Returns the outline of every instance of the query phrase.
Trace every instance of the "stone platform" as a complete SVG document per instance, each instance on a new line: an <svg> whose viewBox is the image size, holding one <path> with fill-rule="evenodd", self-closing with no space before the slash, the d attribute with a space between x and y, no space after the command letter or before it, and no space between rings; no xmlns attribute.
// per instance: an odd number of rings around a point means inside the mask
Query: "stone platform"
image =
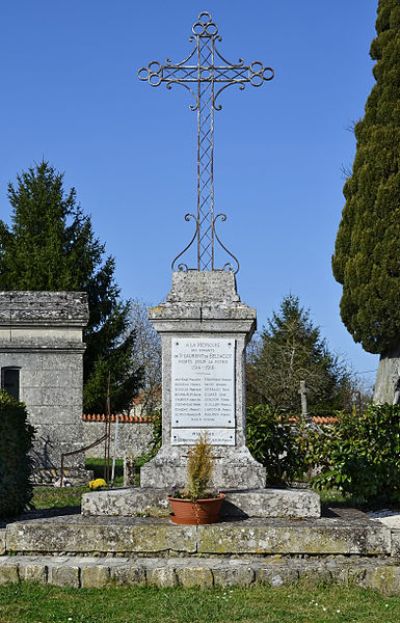
<svg viewBox="0 0 400 623"><path fill-rule="evenodd" d="M145 584L163 587L180 585L185 587L246 586L256 583L278 586L303 580L317 584L321 582L353 583L365 587L372 587L388 594L400 594L400 530L392 529L357 511L349 518L345 511L342 516L303 520L279 519L239 519L206 526L175 526L169 519L113 517L85 517L81 515L69 515L40 519L36 518L10 523L0 530L0 583L29 580L61 586L84 587L101 587L113 584Z"/></svg>
<svg viewBox="0 0 400 623"><path fill-rule="evenodd" d="M222 509L222 516L226 517L293 518L303 519L320 517L321 511L319 496L311 490L293 489L258 489L236 490L224 490L225 499ZM146 488L138 488L114 489L87 493L82 496L82 514L89 516L116 516L131 517L164 513L169 513L167 497L171 490L166 489Z"/></svg>
<svg viewBox="0 0 400 623"><path fill-rule="evenodd" d="M244 558L248 557L293 556L376 556L400 559L400 531L391 529L378 522L361 519L349 521L338 518L324 518L312 520L256 519L229 521L200 526L177 526L168 519L113 517L85 517L78 514L10 523L0 534L0 553L31 555L70 555L142 557L152 556L159 557L184 556L192 558L207 556Z"/></svg>

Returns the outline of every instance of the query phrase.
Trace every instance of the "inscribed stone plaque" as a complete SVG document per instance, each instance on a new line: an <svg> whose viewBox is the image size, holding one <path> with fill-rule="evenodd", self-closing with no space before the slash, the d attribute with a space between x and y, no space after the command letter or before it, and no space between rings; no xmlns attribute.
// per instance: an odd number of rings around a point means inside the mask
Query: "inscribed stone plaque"
<svg viewBox="0 0 400 623"><path fill-rule="evenodd" d="M183 439L192 439L193 444L202 430L214 429L214 433L209 433L210 442L214 444L235 445L234 430L226 434L224 429L235 429L235 340L227 338L175 338L172 342L172 378L171 382L172 402L172 444L191 443Z"/></svg>
<svg viewBox="0 0 400 623"><path fill-rule="evenodd" d="M193 428L174 428L172 432L172 445L191 445L195 444L200 435L205 432L207 433L207 439L211 445L235 445L235 434L236 432L234 428L215 428L213 429L209 428L205 429Z"/></svg>

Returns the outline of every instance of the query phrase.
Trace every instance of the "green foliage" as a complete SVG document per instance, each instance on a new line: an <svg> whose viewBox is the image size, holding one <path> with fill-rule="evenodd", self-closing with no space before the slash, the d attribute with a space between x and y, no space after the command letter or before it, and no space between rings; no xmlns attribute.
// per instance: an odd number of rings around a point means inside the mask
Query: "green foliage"
<svg viewBox="0 0 400 623"><path fill-rule="evenodd" d="M289 414L298 414L300 410L300 398L299 393L300 381L306 381L308 408L309 413L327 414L344 407L349 403L351 390L349 373L336 356L329 351L326 342L321 337L319 328L313 324L308 311L301 307L297 297L291 295L284 298L281 304L279 313L274 313L261 334L261 340L254 352L250 354L247 373L248 381L248 404L269 404L273 409Z"/></svg>
<svg viewBox="0 0 400 623"><path fill-rule="evenodd" d="M193 501L207 497L210 486L214 467L214 458L212 452L212 448L206 437L201 435L195 445L191 447L188 453L187 476L187 482L185 488L182 493L182 497L189 499Z"/></svg>
<svg viewBox="0 0 400 623"><path fill-rule="evenodd" d="M22 512L30 501L32 496L32 486L30 482L31 466L31 460L29 456L34 435L34 428L27 423L27 414L25 406L14 399L5 391L0 391L0 518L17 516Z"/></svg>
<svg viewBox="0 0 400 623"><path fill-rule="evenodd" d="M247 417L247 444L253 456L267 468L267 484L281 484L296 480L303 480L309 470L313 469L319 473L312 478L311 484L316 489L334 490L360 501L400 502L400 406L384 405L370 405L364 412L338 413L338 424L321 428L290 422L267 406L263 405L248 408Z"/></svg>
<svg viewBox="0 0 400 623"><path fill-rule="evenodd" d="M315 488L336 487L344 494L369 501L378 499L384 501L400 501L400 406L385 405L371 405L363 414L339 414L339 423L330 432L323 434L316 432L308 434L304 449L309 462L320 466L322 472L312 480Z"/></svg>
<svg viewBox="0 0 400 623"><path fill-rule="evenodd" d="M153 457L158 452L161 447L162 443L162 414L161 409L153 413L153 435L151 443L151 453Z"/></svg>
<svg viewBox="0 0 400 623"><path fill-rule="evenodd" d="M134 332L130 330L130 305L120 300L120 293L114 279L115 263L112 257L104 257L105 247L94 235L90 217L85 215L77 202L75 189L65 192L63 186L63 176L45 161L18 176L16 186L10 184L8 190L12 213L12 224L8 226L0 220L0 290L15 290L84 291L88 294L90 315L88 326L85 332L86 350L84 357L84 410L91 412L103 412L105 408L109 374L111 402L112 409L117 410L126 407L136 391L140 381L140 373L134 373L132 361L135 338Z"/></svg>
<svg viewBox="0 0 400 623"><path fill-rule="evenodd" d="M352 174L344 185L345 205L337 236L333 264L333 272L336 279L344 287L341 302L341 315L344 323L356 342L360 342L368 352L385 354L397 346L400 332L400 308L398 304L400 297L400 82L400 3L396 0L380 0L376 25L377 35L371 46L371 58L377 61L373 71L376 82L366 104L364 118L354 126L357 146Z"/></svg>
<svg viewBox="0 0 400 623"><path fill-rule="evenodd" d="M246 438L248 447L253 457L267 468L267 481L268 485L282 484L301 478L306 470L305 457L301 450L299 438L300 434L299 430L289 422L287 418L280 415L268 405L259 405L248 408L246 422Z"/></svg>

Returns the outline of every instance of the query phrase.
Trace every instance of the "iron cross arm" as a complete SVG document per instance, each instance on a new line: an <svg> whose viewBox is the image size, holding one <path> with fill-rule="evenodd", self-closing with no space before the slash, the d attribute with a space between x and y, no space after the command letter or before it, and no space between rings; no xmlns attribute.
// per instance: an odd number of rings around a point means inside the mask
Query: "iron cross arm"
<svg viewBox="0 0 400 623"><path fill-rule="evenodd" d="M190 41L195 43L194 48L187 58L179 63L173 63L169 58L164 65L155 60L138 70L139 79L147 82L154 88L164 83L169 90L175 85L180 85L190 92L194 99L194 104L190 105L191 110L197 111L197 215L187 214L185 219L195 221L195 232L189 245L177 256L172 264L173 270L177 261L191 246L197 238L197 270L215 270L215 241L235 261L235 269L229 261L224 264L223 269L237 271L239 267L237 259L222 243L215 230L217 220L226 221L224 213L215 215L214 206L214 110L221 110L222 106L217 101L219 95L230 86L237 85L242 91L247 84L258 87L275 76L273 69L265 66L258 60L246 66L242 58L236 63L231 63L224 58L217 48L216 43L221 41L217 26L208 12L202 12L193 26ZM188 270L188 265L181 263L177 265L178 270Z"/></svg>
<svg viewBox="0 0 400 623"><path fill-rule="evenodd" d="M273 68L264 66L260 61L255 61L246 66L243 59L239 59L238 64L231 63L222 57L214 47L215 53L224 64L201 65L185 64L195 56L196 48L190 57L181 63L173 64L168 58L164 66L157 61L150 62L148 66L140 69L138 73L139 79L148 82L151 86L156 87L164 83L169 90L175 84L183 86L192 94L196 102L195 106L191 106L191 110L197 110L199 106L199 94L193 89L194 85L201 83L210 83L213 87L211 102L215 110L221 110L222 106L217 103L217 98L226 87L237 85L242 91L247 84L256 87L260 87L266 81L272 80L274 76Z"/></svg>

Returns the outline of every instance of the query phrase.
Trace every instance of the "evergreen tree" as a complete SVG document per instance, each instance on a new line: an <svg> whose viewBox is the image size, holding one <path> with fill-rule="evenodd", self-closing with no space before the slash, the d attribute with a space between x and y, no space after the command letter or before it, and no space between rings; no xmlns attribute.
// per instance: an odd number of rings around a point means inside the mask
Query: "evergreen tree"
<svg viewBox="0 0 400 623"><path fill-rule="evenodd" d="M77 204L75 188L65 193L63 186L63 176L45 161L18 176L16 185L9 184L8 193L12 210L10 227L0 219L0 290L84 291L88 294L90 318L85 333L86 351L84 357L84 410L104 412L109 380L111 404L114 411L126 407L137 389L139 380L138 375L132 373L132 356L135 338L134 332L130 330L130 304L120 300L120 293L114 279L115 263L112 257L104 257L105 247L94 235L91 220Z"/></svg>
<svg viewBox="0 0 400 623"><path fill-rule="evenodd" d="M298 298L291 295L284 298L281 304L279 313L274 312L263 331L260 341L249 358L248 373L248 403L253 404L267 404L275 409L288 414L298 414L300 410L300 398L299 393L300 381L305 381L308 392L308 412L324 415L338 409L347 407L350 401L350 375L335 355L329 352L326 342L321 336L319 328L313 325L308 311L301 307Z"/></svg>
<svg viewBox="0 0 400 623"><path fill-rule="evenodd" d="M337 236L333 265L333 272L337 281L343 285L341 304L341 315L344 323L356 342L360 342L365 349L372 353L388 354L400 345L400 106L400 0L380 0L376 25L377 35L371 46L370 56L376 61L373 72L376 82L366 104L364 118L355 125L357 148L352 173L345 183L344 192L346 201Z"/></svg>

